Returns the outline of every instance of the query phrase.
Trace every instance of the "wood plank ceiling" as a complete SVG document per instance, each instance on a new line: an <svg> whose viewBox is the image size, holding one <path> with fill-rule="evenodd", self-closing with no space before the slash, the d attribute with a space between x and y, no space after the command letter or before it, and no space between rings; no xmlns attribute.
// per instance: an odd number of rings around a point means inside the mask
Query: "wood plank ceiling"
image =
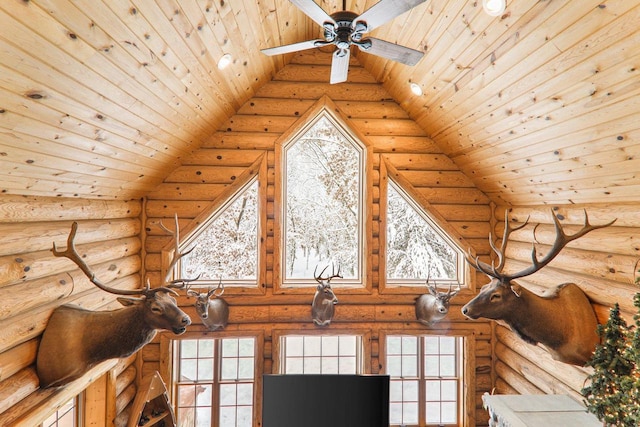
<svg viewBox="0 0 640 427"><path fill-rule="evenodd" d="M0 188L6 194L116 199L139 198L153 189L191 152L289 62L292 55L267 57L258 50L319 37L320 28L286 0L3 0L0 7ZM505 14L497 18L484 13L479 0L430 0L373 31L375 37L425 51L425 57L413 68L352 50L359 62L483 191L496 202L511 204L634 202L640 201L640 25L640 0L593 1L509 0ZM360 14L378 0L346 0L346 9ZM315 0L329 14L343 9L343 0ZM234 63L220 71L215 64L224 53L231 53ZM416 82L425 90L422 96L411 95L408 82Z"/></svg>

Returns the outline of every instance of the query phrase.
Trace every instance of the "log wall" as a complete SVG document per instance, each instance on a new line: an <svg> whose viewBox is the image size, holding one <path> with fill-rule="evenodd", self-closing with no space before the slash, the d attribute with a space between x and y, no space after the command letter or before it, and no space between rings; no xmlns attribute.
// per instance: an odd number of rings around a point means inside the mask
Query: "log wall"
<svg viewBox="0 0 640 427"><path fill-rule="evenodd" d="M181 227L189 228L192 221L214 206L241 174L262 156L266 157L266 238L262 245L262 253L266 255L266 270L263 279L264 295L239 295L230 287L224 294L231 307L228 331L261 330L265 341L258 346L263 350L261 363L265 373L271 373L277 361L273 360L274 330L318 331L311 322L310 306L313 290L308 295L280 290L274 280L278 275L274 272L277 223L275 181L277 162L275 156L276 144L321 98L326 97L372 149L369 168L373 172L370 181L372 223L367 232L368 261L374 260L370 268L372 285L370 295L342 293L328 334L335 330L367 331L370 359L365 362L373 374L384 371L383 361L379 353L381 333L385 331L416 331L425 330L415 321L414 300L418 293L385 293L379 282L380 231L383 227L380 203L381 181L388 173L408 184L433 213L444 219L449 227L482 258L489 254L488 235L491 219L489 200L456 167L388 94L354 61L348 71L352 85L329 85L323 80L329 70L330 55L315 50L298 56L273 81L265 85L190 157L174 170L156 190L149 194L146 206L146 274L151 279L161 276L161 251L171 245L170 238L156 225L161 221L169 224L175 212L179 215ZM476 364L471 375L476 396L468 411L472 425L486 425L488 416L481 407L481 395L492 388L492 332L490 323L468 321L460 313L460 306L472 296L468 289L454 298L448 319L439 326L442 333L458 333L467 335L475 352ZM143 349L143 375L161 369L161 339ZM195 322L199 319L192 307L193 299L181 297L179 302ZM196 323L189 330L197 330L202 326Z"/></svg>
<svg viewBox="0 0 640 427"><path fill-rule="evenodd" d="M64 247L73 221L78 221L77 247L100 279L112 286L123 288L135 288L140 286L141 251L142 245L140 238L142 205L141 201L111 201L9 196L1 196L0 201L0 232L2 239L0 252L0 425L37 425L60 406L84 390L86 425L104 425L105 420L114 420L127 406L131 390L135 395L136 357L103 363L78 380L66 387L57 389L40 389L35 367L39 339L53 310L61 304L72 303L88 309L118 308L115 296L99 290L69 260L54 257L51 252L52 242Z"/></svg>

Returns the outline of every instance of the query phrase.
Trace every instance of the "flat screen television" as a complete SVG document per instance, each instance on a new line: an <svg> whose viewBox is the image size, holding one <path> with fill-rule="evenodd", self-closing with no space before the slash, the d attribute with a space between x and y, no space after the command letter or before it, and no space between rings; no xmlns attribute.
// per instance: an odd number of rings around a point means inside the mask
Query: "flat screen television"
<svg viewBox="0 0 640 427"><path fill-rule="evenodd" d="M264 374L263 379L263 400L262 413L263 427L389 427L389 375L272 375Z"/></svg>

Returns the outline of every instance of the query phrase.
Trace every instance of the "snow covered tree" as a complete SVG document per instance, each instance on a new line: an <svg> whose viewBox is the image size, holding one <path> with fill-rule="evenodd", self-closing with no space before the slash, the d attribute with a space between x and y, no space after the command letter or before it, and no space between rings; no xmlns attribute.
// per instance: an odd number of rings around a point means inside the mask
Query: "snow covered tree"
<svg viewBox="0 0 640 427"><path fill-rule="evenodd" d="M319 264L335 263L340 266L343 277L348 278L359 277L359 256L361 251L360 234L363 219L360 211L363 202L361 189L363 148L350 139L327 117L321 117L313 126L286 148L286 201L286 275L290 278L312 278L314 269Z"/></svg>

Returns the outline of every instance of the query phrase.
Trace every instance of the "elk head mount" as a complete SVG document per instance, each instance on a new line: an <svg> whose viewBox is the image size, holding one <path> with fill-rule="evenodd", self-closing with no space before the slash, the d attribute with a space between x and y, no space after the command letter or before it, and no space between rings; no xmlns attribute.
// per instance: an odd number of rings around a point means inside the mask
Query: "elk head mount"
<svg viewBox="0 0 640 427"><path fill-rule="evenodd" d="M438 292L436 283L431 284L428 278L426 283L429 293L420 295L416 300L415 305L415 310L416 318L422 325L431 326L445 317L449 311L450 300L460 291L460 284L458 284L458 288L453 292L451 283L449 286L448 292Z"/></svg>
<svg viewBox="0 0 640 427"><path fill-rule="evenodd" d="M196 312L209 331L223 330L228 325L229 311L229 307L227 302L221 297L224 292L224 286L221 280L216 288L210 288L207 293L201 293L187 288L187 295L196 298L195 305Z"/></svg>
<svg viewBox="0 0 640 427"><path fill-rule="evenodd" d="M313 275L318 284L312 302L312 319L315 325L320 326L328 326L331 322L334 312L334 305L338 303L338 299L334 293L330 283L333 278L342 278L339 271L336 273L332 265L332 275L324 277L322 275L328 267L327 265L318 275L316 275L317 265Z"/></svg>
<svg viewBox="0 0 640 427"><path fill-rule="evenodd" d="M486 318L503 321L525 341L534 345L539 343L546 347L554 359L567 363L582 366L590 359L599 339L597 332L597 320L592 305L583 291L575 283L564 283L550 289L542 295L538 295L511 281L535 273L552 261L568 243L594 230L610 226L615 220L602 225L591 225L585 210L584 226L572 235L566 235L557 216L551 211L555 227L556 238L548 253L538 260L535 244L532 249L532 265L521 271L507 274L502 272L505 262L505 253L509 236L512 232L520 229L528 224L528 219L519 226L512 229L505 212L505 227L500 250L496 247L489 235L489 241L492 249L498 257L498 265L484 263L477 258L473 259L468 253L466 259L474 268L490 277L491 281L482 287L480 293L462 308L462 313L470 319Z"/></svg>
<svg viewBox="0 0 640 427"><path fill-rule="evenodd" d="M37 374L42 388L62 386L80 377L90 369L105 360L130 356L153 339L157 330L169 330L176 334L183 334L192 321L178 306L174 296L178 293L171 288L176 282L184 283L190 279L180 279L170 282L166 276L162 287L150 288L149 282L143 289L124 290L111 287L100 281L76 249L74 242L78 226L74 221L68 238L66 250L58 250L54 242L52 252L57 257L65 257L74 262L97 287L107 292L118 295L117 300L126 307L110 311L91 311L75 305L67 304L60 306L53 311L43 334L38 350L36 364ZM174 253L172 265L181 257L187 254ZM176 216L176 231L174 237L178 240L178 222Z"/></svg>

